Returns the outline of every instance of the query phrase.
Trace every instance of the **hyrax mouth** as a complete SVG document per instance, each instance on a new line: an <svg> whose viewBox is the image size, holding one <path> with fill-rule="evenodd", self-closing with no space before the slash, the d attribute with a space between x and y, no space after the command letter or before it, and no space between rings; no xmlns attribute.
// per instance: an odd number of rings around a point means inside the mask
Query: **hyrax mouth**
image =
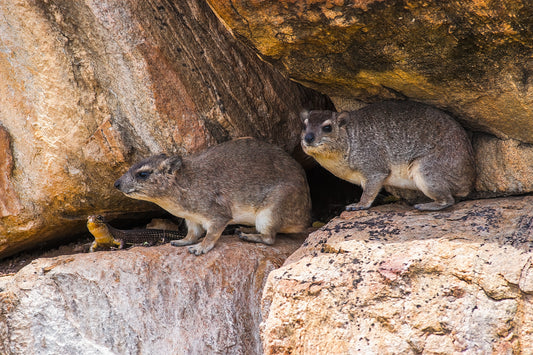
<svg viewBox="0 0 533 355"><path fill-rule="evenodd" d="M122 192L128 197L135 198L140 198L144 197L144 195L138 191L132 188Z"/></svg>
<svg viewBox="0 0 533 355"><path fill-rule="evenodd" d="M302 145L304 149L319 149L323 146L323 142L315 142L309 143L302 140Z"/></svg>

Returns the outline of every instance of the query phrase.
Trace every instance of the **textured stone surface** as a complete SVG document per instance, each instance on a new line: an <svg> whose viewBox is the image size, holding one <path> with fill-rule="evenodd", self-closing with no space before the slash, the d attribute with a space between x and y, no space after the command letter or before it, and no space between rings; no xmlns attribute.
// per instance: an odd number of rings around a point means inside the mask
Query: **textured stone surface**
<svg viewBox="0 0 533 355"><path fill-rule="evenodd" d="M234 137L253 136L278 144L290 152L298 145L299 123L298 114L302 107L322 107L327 102L325 98L288 80L257 57L254 52L234 39L203 0L175 1L72 1L62 0L38 1L19 0L0 3L0 127L0 168L0 206L0 258L49 239L66 237L84 229L86 215L96 213L113 214L154 208L121 196L111 185L133 161L150 154L162 152L191 152Z"/></svg>
<svg viewBox="0 0 533 355"><path fill-rule="evenodd" d="M330 96L339 110L358 109L363 103L389 99L409 99L424 102L449 111L469 129L494 135L494 138L484 138L476 155L479 160L481 180L476 184L476 188L501 195L532 192L533 116L533 2L525 0L514 0L502 2L479 0L468 1L374 0L341 1L333 0L279 1L207 0L215 11L236 36L255 48L262 57L291 78ZM513 155L519 151L522 159L518 162Z"/></svg>
<svg viewBox="0 0 533 355"><path fill-rule="evenodd" d="M533 145L522 143L514 139L501 140L489 135L477 134L473 140L473 146L475 151L476 157L478 175L475 188L479 191L485 191L497 193L503 193L516 194L533 191Z"/></svg>
<svg viewBox="0 0 533 355"><path fill-rule="evenodd" d="M130 250L81 254L36 260L12 277L0 278L0 354L231 354L261 354L259 333L261 292L268 273L283 263L284 259L301 244L302 239L278 238L274 246L246 243L233 236L223 236L215 248L209 253L200 257L191 254L185 249L166 245L148 248L138 247Z"/></svg>
<svg viewBox="0 0 533 355"><path fill-rule="evenodd" d="M0 125L0 196L3 196L0 200L0 218L15 215L19 212L21 208L19 199L15 192L10 179L12 175L13 165L13 159L11 153L11 140L5 128Z"/></svg>
<svg viewBox="0 0 533 355"><path fill-rule="evenodd" d="M349 353L382 354L508 354L515 353L532 354L533 300L531 296L533 289L533 196L513 198L462 202L448 210L436 213L421 213L400 205L381 206L367 211L344 213L310 236L299 250L290 257L282 267L270 273L263 297L262 337L266 354L342 354Z"/></svg>
<svg viewBox="0 0 533 355"><path fill-rule="evenodd" d="M533 60L533 32L532 28L533 4L527 0L513 0L502 2L479 0L468 1L374 0L340 1L335 0L275 1L208 0L216 12L236 35L243 38L258 51L261 56L294 79L331 96L339 109L348 106L350 100L372 101L387 98L410 98L450 110L471 126L502 137L509 137L533 144L533 126L530 119L533 114Z"/></svg>

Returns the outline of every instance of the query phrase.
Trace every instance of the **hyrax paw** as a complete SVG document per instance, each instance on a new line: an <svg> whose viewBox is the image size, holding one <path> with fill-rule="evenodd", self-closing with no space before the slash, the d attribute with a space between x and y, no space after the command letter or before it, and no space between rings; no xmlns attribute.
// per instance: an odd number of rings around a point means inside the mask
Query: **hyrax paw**
<svg viewBox="0 0 533 355"><path fill-rule="evenodd" d="M235 233L239 236L243 234L256 234L258 233L255 227L245 227L241 226L235 230Z"/></svg>
<svg viewBox="0 0 533 355"><path fill-rule="evenodd" d="M436 211L441 210L450 206L454 204L452 203L445 203L447 202L441 203L436 202L432 202L430 203L426 203L418 204L414 205L414 208L420 211Z"/></svg>
<svg viewBox="0 0 533 355"><path fill-rule="evenodd" d="M239 235L238 236L241 240L249 242L256 242L256 240L252 238L250 238L250 235L249 235L241 232L237 234Z"/></svg>
<svg viewBox="0 0 533 355"><path fill-rule="evenodd" d="M239 239L240 238L242 240L248 240L247 237L247 235L240 230L237 230L236 233Z"/></svg>
<svg viewBox="0 0 533 355"><path fill-rule="evenodd" d="M213 246L203 246L200 242L200 244L193 245L188 247L188 251L192 254L196 255L197 256L204 254L205 254L213 248Z"/></svg>
<svg viewBox="0 0 533 355"><path fill-rule="evenodd" d="M179 247L180 246L190 245L191 243L190 241L183 239L180 239L176 240L171 240L170 243L173 246Z"/></svg>
<svg viewBox="0 0 533 355"><path fill-rule="evenodd" d="M354 203L356 204L351 204L346 206L345 209L347 211L355 211L368 209L371 206L361 205L358 203Z"/></svg>
<svg viewBox="0 0 533 355"><path fill-rule="evenodd" d="M239 233L238 236L240 239L249 242L261 242L262 240L260 235L248 234L243 233Z"/></svg>

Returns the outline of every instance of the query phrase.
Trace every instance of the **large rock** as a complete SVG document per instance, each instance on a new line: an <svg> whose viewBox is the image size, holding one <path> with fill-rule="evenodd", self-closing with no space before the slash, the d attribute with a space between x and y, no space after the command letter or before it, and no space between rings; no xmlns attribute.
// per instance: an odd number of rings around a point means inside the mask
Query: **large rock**
<svg viewBox="0 0 533 355"><path fill-rule="evenodd" d="M254 136L278 144L290 152L298 145L299 123L298 114L302 107L328 107L325 97L288 80L257 57L254 52L234 39L203 0L175 1L39 1L17 0L0 3L0 169L0 258L53 238L66 237L83 230L86 214L98 213L115 214L125 211L148 210L155 207L123 197L112 188L113 181L125 171L129 164L143 156L161 152L192 152L235 137Z"/></svg>
<svg viewBox="0 0 533 355"><path fill-rule="evenodd" d="M301 248L290 257L283 267L270 273L263 297L262 337L266 354L340 354L353 353L376 354L508 354L515 353L532 354L533 302L533 196L463 202L444 212L422 213L401 205L386 205L367 211L344 213L310 236Z"/></svg>
<svg viewBox="0 0 533 355"><path fill-rule="evenodd" d="M448 109L474 126L502 137L510 137L533 144L533 126L530 119L533 114L533 59L533 35L530 29L533 15L533 4L527 0L511 0L504 3L498 2L453 0L449 1L365 0L347 2L332 0L302 1L285 1L207 0L215 11L235 34L244 39L259 52L261 56L294 79L331 96L338 106L343 106L343 99L371 101L378 99L407 97Z"/></svg>
<svg viewBox="0 0 533 355"><path fill-rule="evenodd" d="M303 240L279 237L274 246L246 243L233 236L223 236L215 248L206 255L196 257L183 248L177 248L169 245L147 248L142 247L121 251L81 254L36 260L12 277L0 278L0 354L208 354L261 354L261 345L259 334L261 293L268 273L282 264L286 257L300 245Z"/></svg>
<svg viewBox="0 0 533 355"><path fill-rule="evenodd" d="M339 1L335 0L282 1L206 0L237 37L242 39L279 70L295 80L330 96L339 110L358 109L364 103L387 99L409 99L423 102L449 111L469 129L490 134L477 142L482 147L475 146L480 180L475 184L478 189L501 195L533 192L533 120L533 33L530 28L533 15L533 2L526 0L494 1L378 0ZM520 163L513 159L514 152L521 154Z"/></svg>

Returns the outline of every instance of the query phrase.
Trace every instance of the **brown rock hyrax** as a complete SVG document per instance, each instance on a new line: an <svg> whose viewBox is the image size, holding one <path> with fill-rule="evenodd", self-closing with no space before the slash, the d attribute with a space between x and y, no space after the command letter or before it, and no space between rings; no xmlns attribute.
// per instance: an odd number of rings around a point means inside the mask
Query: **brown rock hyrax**
<svg viewBox="0 0 533 355"><path fill-rule="evenodd" d="M198 255L211 251L227 224L241 224L255 227L240 231L240 239L272 245L277 233L302 233L310 223L311 200L304 171L298 163L280 148L251 138L242 138L214 146L200 153L184 156L176 155L172 156L158 155L147 158L134 165L121 177L115 183L115 187L129 197L153 202L174 215L185 219L188 229L187 235L184 239L172 241L172 245L178 246L194 244L188 248L191 253ZM205 231L206 235L201 243L195 245Z"/></svg>
<svg viewBox="0 0 533 355"><path fill-rule="evenodd" d="M302 133L301 141L304 151L313 157L325 168L338 177L362 186L363 193L359 202L347 206L346 210L356 210L369 208L382 187L391 186L406 189L419 190L434 201L415 205L418 210L439 210L455 204L454 196L466 197L472 189L475 177L475 171L471 144L465 130L449 115L439 110L420 103L404 101L386 101L380 103L372 104L353 112L312 111L300 113L305 127Z"/></svg>

